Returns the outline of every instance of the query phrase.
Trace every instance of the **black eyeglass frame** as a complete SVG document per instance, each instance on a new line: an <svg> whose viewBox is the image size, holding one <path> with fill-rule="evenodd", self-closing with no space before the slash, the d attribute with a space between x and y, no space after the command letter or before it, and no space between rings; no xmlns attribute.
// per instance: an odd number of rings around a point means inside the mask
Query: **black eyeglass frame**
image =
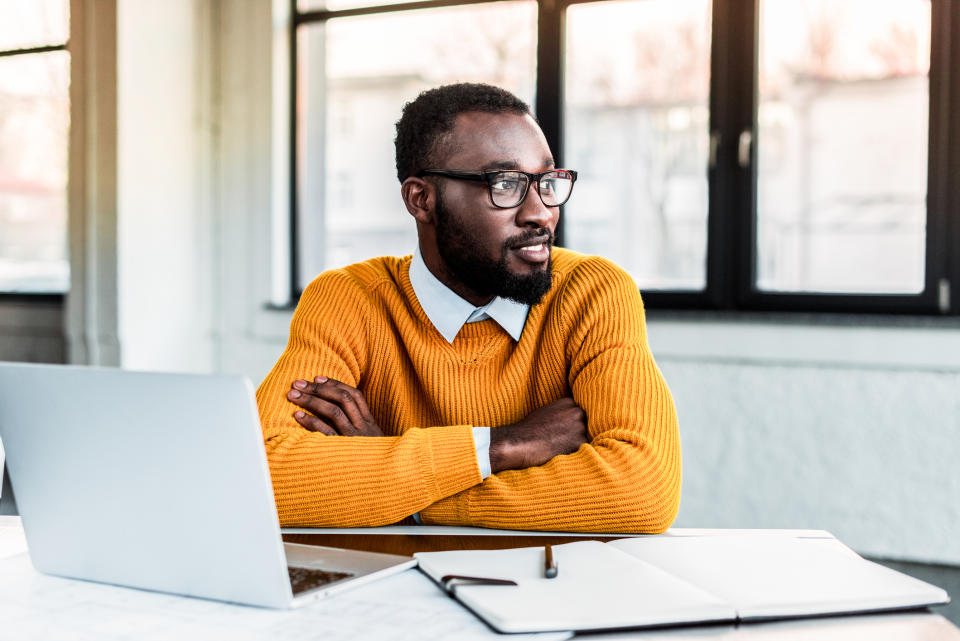
<svg viewBox="0 0 960 641"><path fill-rule="evenodd" d="M512 169L481 171L426 169L417 172L416 177L421 178L426 175L436 175L455 179L482 182L486 182L488 186L488 192L493 206L502 209L510 209L521 206L525 201L531 184L536 184L538 196L545 207L559 207L565 204L572 194L573 188L577 179L578 172L574 170L556 168L544 172L533 173ZM517 203L509 206L498 205L494 200L493 196L492 185L496 177L505 173L521 174L527 177L528 183ZM540 181L546 176L558 172L563 172L570 174L571 186L570 191L562 202L552 205L546 203L540 191Z"/></svg>

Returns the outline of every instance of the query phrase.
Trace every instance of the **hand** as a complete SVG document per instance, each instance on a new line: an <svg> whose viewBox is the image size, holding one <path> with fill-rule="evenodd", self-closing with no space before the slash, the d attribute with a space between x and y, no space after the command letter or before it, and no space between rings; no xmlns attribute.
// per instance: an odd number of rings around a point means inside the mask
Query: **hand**
<svg viewBox="0 0 960 641"><path fill-rule="evenodd" d="M313 384L301 379L293 382L287 399L307 411L298 411L294 413L295 420L302 426L311 431L318 431L328 435L359 436L385 436L373 418L362 394L358 389L338 381L321 376L315 378Z"/></svg>
<svg viewBox="0 0 960 641"><path fill-rule="evenodd" d="M560 399L534 411L518 423L491 429L490 460L493 473L509 469L522 469L541 465L558 455L572 453L589 440L586 423L586 414L570 397Z"/></svg>

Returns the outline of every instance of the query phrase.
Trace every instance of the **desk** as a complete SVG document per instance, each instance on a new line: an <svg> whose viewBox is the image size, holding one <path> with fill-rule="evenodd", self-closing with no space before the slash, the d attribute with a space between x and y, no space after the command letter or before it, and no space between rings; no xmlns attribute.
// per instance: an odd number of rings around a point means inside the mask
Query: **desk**
<svg viewBox="0 0 960 641"><path fill-rule="evenodd" d="M440 551L469 549L476 550L489 550L539 546L546 544L557 545L588 539L606 542L622 537L611 536L601 537L591 537L556 535L524 535L520 536L463 534L446 535L440 534L416 534L404 532L393 534L356 534L338 533L310 534L283 534L284 542L318 545L357 550L379 552L409 556L417 552Z"/></svg>
<svg viewBox="0 0 960 641"><path fill-rule="evenodd" d="M392 526L381 528L342 528L336 529L286 528L282 530L284 541L288 542L405 555L409 556L417 552L457 550L467 549L486 550L537 546L547 544L557 545L584 540L608 541L640 535L619 534L601 535L587 535L576 533L552 532L514 531L467 527ZM790 535L808 538L835 538L826 530L785 530L672 528L663 536L704 536L735 533L776 536Z"/></svg>
<svg viewBox="0 0 960 641"><path fill-rule="evenodd" d="M140 641L207 639L238 641L265 639L305 641L312 639L331 641L360 639L426 641L433 639L501 639L509 641L531 638L524 635L496 635L414 569L294 611L266 610L45 576L34 571L22 549L22 530L12 517L0 517L0 548L6 540L7 554L0 549L0 640L94 639L101 640L136 638ZM704 641L794 641L798 639L894 641L960 641L960 630L941 616L925 610L906 613L836 617L773 623L707 626L661 630L579 635L575 638L593 641ZM521 535L447 528L450 534L425 534L430 528L393 528L390 533L288 532L283 535L287 541L410 554L416 551L473 548L492 549L566 542L586 538L618 539L570 535ZM686 531L674 530L673 535L686 535Z"/></svg>
<svg viewBox="0 0 960 641"><path fill-rule="evenodd" d="M919 641L960 641L960 630L945 618L927 609L900 613L827 617L802 620L732 625L718 625L658 630L587 634L576 635L576 640L607 641L625 641L633 639L651 641L700 641L707 639L718 641L792 641L803 639L854 641L914 640ZM388 534L363 532L359 530L312 532L296 529L285 530L283 537L286 542L406 555L419 552L467 549L504 549L566 543L587 539L609 541L624 537L618 536L587 536L571 534L545 534L526 533L522 535L494 532L479 534L469 532L470 528L450 528L455 534L434 533L445 528L397 527ZM673 529L671 533L677 536L693 536L714 531L706 530Z"/></svg>

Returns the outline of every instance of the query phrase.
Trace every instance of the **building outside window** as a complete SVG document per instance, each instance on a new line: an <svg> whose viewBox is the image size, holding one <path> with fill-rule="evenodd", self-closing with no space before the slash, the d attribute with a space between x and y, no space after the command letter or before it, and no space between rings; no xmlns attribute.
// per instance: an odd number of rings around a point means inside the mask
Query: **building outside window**
<svg viewBox="0 0 960 641"><path fill-rule="evenodd" d="M918 293L924 288L926 216L931 9L929 0L855 0L795 3L766 0L761 3L760 34L757 239L759 287L763 290Z"/></svg>
<svg viewBox="0 0 960 641"><path fill-rule="evenodd" d="M69 267L67 255L67 141L69 122L69 55L66 49L69 25L68 2L53 0L2 0L0 4L0 293L63 293L69 288Z"/></svg>

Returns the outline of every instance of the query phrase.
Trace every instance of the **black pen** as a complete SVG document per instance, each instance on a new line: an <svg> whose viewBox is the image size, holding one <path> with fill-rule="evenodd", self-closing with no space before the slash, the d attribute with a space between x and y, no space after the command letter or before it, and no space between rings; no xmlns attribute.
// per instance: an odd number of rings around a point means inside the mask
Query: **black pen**
<svg viewBox="0 0 960 641"><path fill-rule="evenodd" d="M545 578L555 578L558 574L558 569L557 564L554 559L551 546L548 543L545 547L545 559L544 574Z"/></svg>

